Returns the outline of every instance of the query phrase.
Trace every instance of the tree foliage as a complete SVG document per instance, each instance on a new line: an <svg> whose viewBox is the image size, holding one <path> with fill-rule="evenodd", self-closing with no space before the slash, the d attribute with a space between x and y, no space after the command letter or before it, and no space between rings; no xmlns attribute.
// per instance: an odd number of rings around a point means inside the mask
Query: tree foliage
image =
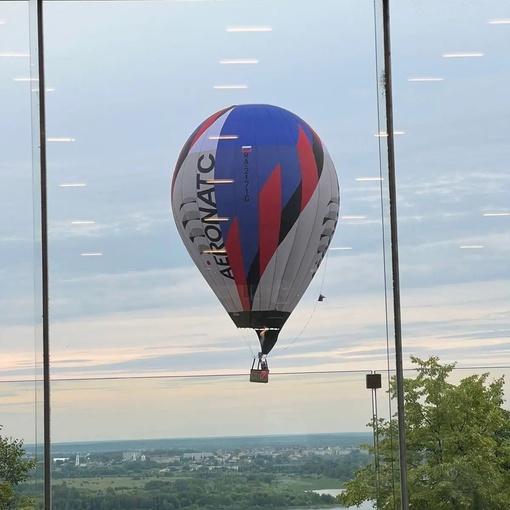
<svg viewBox="0 0 510 510"><path fill-rule="evenodd" d="M22 440L8 438L0 435L0 510L8 510L16 508L30 508L30 503L28 498L23 496L18 496L15 490L18 485L28 479L30 470L35 467L35 461L26 459Z"/></svg>
<svg viewBox="0 0 510 510"><path fill-rule="evenodd" d="M404 383L409 496L411 507L416 510L508 510L510 506L510 412L504 409L503 378L490 381L488 373L466 377L456 385L448 381L455 364L441 364L436 356L427 360L411 357L412 362L417 365L417 377L405 379ZM344 505L359 505L364 501L377 501L379 510L399 508L398 432L396 418L389 420L381 419L368 425L374 428L378 455L374 455L374 462L358 470L354 478L345 484L345 491L340 498ZM396 397L396 382L393 378L390 387L391 396ZM376 453L373 445L366 445L372 454Z"/></svg>

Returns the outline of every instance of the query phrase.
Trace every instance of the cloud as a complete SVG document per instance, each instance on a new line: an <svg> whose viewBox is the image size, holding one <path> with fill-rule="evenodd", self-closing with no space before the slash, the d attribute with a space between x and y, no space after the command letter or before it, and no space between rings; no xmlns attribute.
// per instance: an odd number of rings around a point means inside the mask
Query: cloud
<svg viewBox="0 0 510 510"><path fill-rule="evenodd" d="M258 352L254 333L238 331L220 306L209 301L193 302L195 291L192 285L188 303L180 288L181 302L165 310L158 308L144 310L138 307L129 312L119 312L53 322L51 327L53 375L58 378L175 374L180 375L240 373L246 371L253 353ZM427 356L437 352L446 359L469 363L474 360L489 364L500 364L499 351L509 349L510 318L504 304L508 299L509 283L485 281L474 284L453 284L406 291L402 314L405 354ZM272 354L271 367L281 371L360 370L383 370L387 362L387 347L392 355L393 345L391 321L387 346L384 300L380 293L366 293L333 295L319 307L311 296L301 304L286 325ZM25 378L33 374L33 357L28 356L27 345L17 341L19 337L29 337L30 327L4 328L1 335L11 339L0 363L3 378ZM456 306L447 306L455 298Z"/></svg>

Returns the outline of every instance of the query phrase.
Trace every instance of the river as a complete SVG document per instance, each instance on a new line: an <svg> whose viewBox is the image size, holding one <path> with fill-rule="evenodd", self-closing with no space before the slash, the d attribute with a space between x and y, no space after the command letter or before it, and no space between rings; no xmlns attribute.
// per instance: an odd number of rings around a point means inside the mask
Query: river
<svg viewBox="0 0 510 510"><path fill-rule="evenodd" d="M335 497L342 493L344 489L324 489L320 490L314 490L313 492L320 494L327 494ZM357 507L348 507L353 510L355 509L360 510L373 510L373 506L371 502L364 502L361 506ZM328 507L328 509L315 509L318 510L346 510L346 507Z"/></svg>
<svg viewBox="0 0 510 510"><path fill-rule="evenodd" d="M314 507L314 510L356 510L354 509L361 510L374 510L372 503L368 502L364 502L361 506L357 507L322 507L323 508L318 507ZM303 510L302 508L300 509L293 509L296 510Z"/></svg>

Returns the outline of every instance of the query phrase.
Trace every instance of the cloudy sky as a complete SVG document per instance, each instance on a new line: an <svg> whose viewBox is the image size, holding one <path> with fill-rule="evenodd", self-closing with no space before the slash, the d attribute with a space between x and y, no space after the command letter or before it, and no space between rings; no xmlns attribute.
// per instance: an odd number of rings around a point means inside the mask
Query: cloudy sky
<svg viewBox="0 0 510 510"><path fill-rule="evenodd" d="M388 222L386 202L381 208L381 182L366 179L380 176L378 121L378 73L376 61L373 2L369 0L220 0L151 2L49 2L46 6L47 128L49 139L73 139L48 142L51 323L54 437L55 441L197 435L361 431L369 418L370 398L363 386L366 371L387 369L386 332L390 332L390 368L393 364L391 315L387 326L386 298L391 311L391 293L385 293L385 282L391 282L388 238L381 235ZM424 357L434 354L465 367L510 365L510 227L509 134L510 130L510 22L510 7L499 0L456 0L447 7L439 0L394 0L393 9L394 102L397 157L404 349L408 368L408 354ZM269 363L273 373L270 385L249 385L246 374L257 346L254 334L237 330L193 265L180 240L171 215L169 185L177 155L190 133L209 115L229 104L268 103L288 108L311 124L325 143L335 163L341 186L342 218L331 246L350 250L333 250L283 331ZM31 122L30 58L11 55L29 53L28 10L24 2L2 2L0 8L0 285L0 421L8 431L30 438L34 433L34 387L32 382L40 342L37 258L39 247L33 217ZM257 64L221 65L221 59L257 59ZM235 31L241 27L266 27L265 31ZM304 377L290 374L305 371L322 372ZM320 292L328 297L322 304L315 301Z"/></svg>

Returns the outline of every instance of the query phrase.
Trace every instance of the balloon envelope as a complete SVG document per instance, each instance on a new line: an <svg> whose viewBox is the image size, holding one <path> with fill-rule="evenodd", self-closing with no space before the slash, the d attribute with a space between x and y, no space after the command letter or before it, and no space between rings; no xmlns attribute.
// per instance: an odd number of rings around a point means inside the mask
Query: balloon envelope
<svg viewBox="0 0 510 510"><path fill-rule="evenodd" d="M203 122L188 139L178 158L173 177L171 194L174 219L185 246L200 271L236 325L241 328L251 328L259 332L266 327L261 351L266 355L275 344L280 330L303 295L322 261L336 228L340 202L338 179L332 160L318 136L307 123L289 111L271 105L240 105L227 108L216 113Z"/></svg>

